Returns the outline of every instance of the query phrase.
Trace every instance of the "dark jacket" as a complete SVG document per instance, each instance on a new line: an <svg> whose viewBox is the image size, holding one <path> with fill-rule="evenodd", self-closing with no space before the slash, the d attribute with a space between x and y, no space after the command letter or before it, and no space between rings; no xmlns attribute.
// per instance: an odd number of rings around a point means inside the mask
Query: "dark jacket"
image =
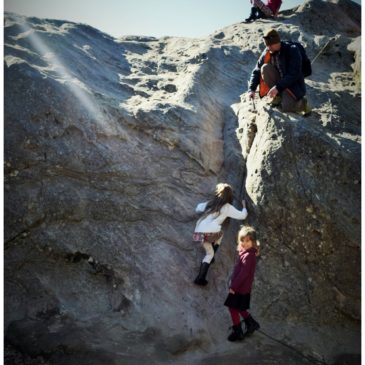
<svg viewBox="0 0 365 365"><path fill-rule="evenodd" d="M283 41L282 40L279 55L279 61L280 67L283 73L283 78L278 82L276 86L279 92L280 93L286 89L290 90L297 100L301 99L306 93L306 88L304 78L302 71L302 57L299 49L293 44ZM249 84L249 91L255 91L260 82L261 76L261 68L265 61L265 55L269 52L267 48L265 48L256 65L256 66L252 72Z"/></svg>
<svg viewBox="0 0 365 365"><path fill-rule="evenodd" d="M236 292L242 294L247 294L251 292L256 266L256 248L249 248L251 249L239 251L239 258L235 266L231 279L231 283L230 288Z"/></svg>

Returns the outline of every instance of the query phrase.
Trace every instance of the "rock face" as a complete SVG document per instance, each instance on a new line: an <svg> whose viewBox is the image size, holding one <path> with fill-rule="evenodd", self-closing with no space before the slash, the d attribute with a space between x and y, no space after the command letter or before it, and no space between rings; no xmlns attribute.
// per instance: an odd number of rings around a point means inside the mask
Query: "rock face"
<svg viewBox="0 0 365 365"><path fill-rule="evenodd" d="M142 364L148 359L149 364L220 364L264 364L360 363L360 160L361 156L360 49L360 7L350 1L328 2L313 0L285 13L275 21L266 20L230 26L204 39L129 37L114 39L86 25L5 14L5 251L5 329L7 364L63 364ZM226 341L230 317L223 304L235 258L235 236L240 223L232 222L226 230L222 246L210 270L206 289L191 284L204 252L190 241L196 220L195 205L208 198L216 183L222 180L233 184L237 206L244 195L248 201L249 223L257 228L262 246L252 301L252 312L263 328L245 344L233 344ZM283 39L300 40L313 60L313 75L306 80L313 111L310 117L281 113L268 107L265 99L248 102L244 94L251 71L263 47L260 36L271 27L279 29Z"/></svg>

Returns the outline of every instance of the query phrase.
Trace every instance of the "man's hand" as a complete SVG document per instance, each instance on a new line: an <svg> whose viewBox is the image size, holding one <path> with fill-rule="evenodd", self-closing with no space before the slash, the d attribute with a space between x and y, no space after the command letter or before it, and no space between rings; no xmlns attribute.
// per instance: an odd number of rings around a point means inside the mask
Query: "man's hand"
<svg viewBox="0 0 365 365"><path fill-rule="evenodd" d="M274 98L276 95L277 97L278 91L276 87L276 86L273 87L269 90L268 95L269 97Z"/></svg>
<svg viewBox="0 0 365 365"><path fill-rule="evenodd" d="M255 97L255 91L249 91L248 94L249 99L254 99Z"/></svg>
<svg viewBox="0 0 365 365"><path fill-rule="evenodd" d="M228 293L235 294L235 291L234 290L230 288L229 291L230 292Z"/></svg>

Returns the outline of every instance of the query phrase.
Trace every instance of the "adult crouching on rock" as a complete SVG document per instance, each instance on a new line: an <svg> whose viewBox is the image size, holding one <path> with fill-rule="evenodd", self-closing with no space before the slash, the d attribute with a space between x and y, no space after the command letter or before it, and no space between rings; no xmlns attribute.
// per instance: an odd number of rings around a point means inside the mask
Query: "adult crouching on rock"
<svg viewBox="0 0 365 365"><path fill-rule="evenodd" d="M306 96L306 89L302 67L302 58L301 53L297 45L289 42L281 41L279 34L275 29L271 29L263 36L266 47L259 59L251 75L248 94L250 99L254 99L257 86L259 86L259 95L261 98L267 95L272 98L271 105L280 107L283 112L300 112L307 116L310 112L310 108Z"/></svg>

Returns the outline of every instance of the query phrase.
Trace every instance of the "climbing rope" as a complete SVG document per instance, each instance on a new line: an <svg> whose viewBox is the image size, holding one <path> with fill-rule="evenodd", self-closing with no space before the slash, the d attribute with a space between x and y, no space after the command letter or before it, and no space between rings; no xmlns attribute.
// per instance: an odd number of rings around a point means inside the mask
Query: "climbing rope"
<svg viewBox="0 0 365 365"><path fill-rule="evenodd" d="M252 101L252 105L254 112L256 112L256 108L255 103L253 98L250 100Z"/></svg>
<svg viewBox="0 0 365 365"><path fill-rule="evenodd" d="M322 48L313 59L311 62L312 66L313 64L316 60L329 45L329 44L337 38L334 37L332 38L330 38L327 42L323 48L322 46Z"/></svg>

